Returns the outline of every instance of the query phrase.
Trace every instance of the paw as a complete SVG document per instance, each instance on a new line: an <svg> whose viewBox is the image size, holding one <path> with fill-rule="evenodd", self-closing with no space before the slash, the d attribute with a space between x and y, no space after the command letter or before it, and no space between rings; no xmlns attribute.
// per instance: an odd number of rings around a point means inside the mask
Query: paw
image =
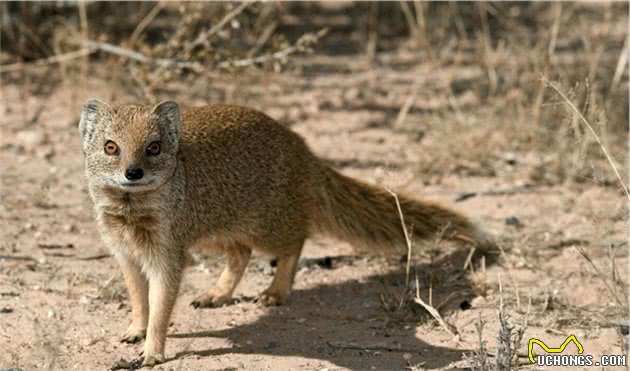
<svg viewBox="0 0 630 371"><path fill-rule="evenodd" d="M266 290L258 296L256 301L261 304L265 306L278 306L286 303L287 298L289 294L282 294Z"/></svg>
<svg viewBox="0 0 630 371"><path fill-rule="evenodd" d="M211 291L211 292L202 295L193 300L190 305L196 308L215 308L227 304L231 301L231 294L225 294L215 293Z"/></svg>
<svg viewBox="0 0 630 371"><path fill-rule="evenodd" d="M137 343L143 340L146 336L146 329L139 329L135 327L131 326L130 326L127 331L120 340L120 341L124 343L128 343L132 344Z"/></svg>
<svg viewBox="0 0 630 371"><path fill-rule="evenodd" d="M165 359L165 358L163 354L145 354L143 358L142 359L142 367L152 367L159 364L164 363Z"/></svg>

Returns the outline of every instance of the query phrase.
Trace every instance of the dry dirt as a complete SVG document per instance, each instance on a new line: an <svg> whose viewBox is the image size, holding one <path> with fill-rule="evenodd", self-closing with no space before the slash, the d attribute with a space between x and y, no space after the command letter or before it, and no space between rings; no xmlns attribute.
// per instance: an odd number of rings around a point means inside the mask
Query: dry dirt
<svg viewBox="0 0 630 371"><path fill-rule="evenodd" d="M441 110L451 110L451 101L438 93L445 75L466 80L480 73L474 69L411 63L404 54L393 54L381 65L369 66L353 56L308 57L299 61L306 69L282 74L256 72L216 77L211 88L195 83L159 93L189 106L214 102L235 102L260 108L304 136L314 151L344 173L427 199L439 201L471 216L495 236L505 252L498 257L475 258L472 268L463 268L469 248L448 246L435 241L417 242L411 273L417 272L421 297L439 307L444 319L458 330L459 338L450 335L404 292L404 263L397 257L356 256L348 243L322 238L308 240L292 296L286 306L264 309L252 300L270 282L272 271L268 257L256 256L235 295L236 303L221 308L197 310L188 305L195 296L212 284L222 268L222 259L205 252L194 252L197 263L188 269L172 319L166 351L168 361L156 370L309 369L463 369L471 367L470 357L480 346L476 323L484 322L482 337L489 353L495 352L499 325L498 312L501 295L512 325L522 326L531 297L528 326L517 350L520 364L526 364L527 340L534 336L555 347L574 333L588 354L622 354L622 338L614 322L624 316L611 290L625 303L628 272L625 199L615 187L585 183L539 184L527 182L525 159L507 159L495 176L434 175L418 173L416 163L433 157L422 149L435 140L431 133L439 119L426 126L423 120ZM90 202L86 191L77 127L82 102L90 95L119 102L134 100L124 86L114 83L107 66L93 65L94 77L64 81L44 90L42 81L60 71L54 67L36 72L28 88L9 80L3 84L0 117L2 123L0 233L0 368L106 370L117 360L137 358L142 346L119 343L131 314L119 270L100 239L93 222ZM420 88L411 113L399 129L392 126L414 80ZM460 193L509 190L504 194L482 194L456 203ZM453 98L464 104L472 98L463 93ZM617 282L611 282L611 261L615 264ZM577 249L584 249L601 274Z"/></svg>

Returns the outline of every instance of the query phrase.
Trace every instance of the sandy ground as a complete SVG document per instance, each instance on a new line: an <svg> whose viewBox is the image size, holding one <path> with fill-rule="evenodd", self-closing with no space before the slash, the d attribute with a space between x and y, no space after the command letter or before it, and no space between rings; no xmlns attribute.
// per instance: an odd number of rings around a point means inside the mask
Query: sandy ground
<svg viewBox="0 0 630 371"><path fill-rule="evenodd" d="M522 326L531 297L527 328L518 349L520 364L526 364L527 340L534 336L555 347L570 335L576 335L587 354L622 354L622 338L614 322L623 316L611 290L625 303L628 271L624 198L616 189L589 184L533 185L524 189L518 161L507 174L492 177L432 176L416 173L415 162L432 157L422 149L431 139L431 126L423 126L422 113L437 111L447 103L438 96L443 74L454 74L465 80L477 72L429 65L408 68L402 55L381 66L366 68L348 56L310 58L304 62L310 70L280 75L265 73L218 79L212 90L198 86L162 93L188 106L219 101L230 101L259 107L304 136L315 152L344 173L428 199L440 201L471 216L497 237L504 251L501 256L475 259L472 267L463 268L469 248L448 246L438 242L419 243L411 273L417 272L422 298L438 307L445 320L457 329L459 336L449 334L404 292L404 264L399 257L356 256L349 244L324 238L308 240L294 290L286 307L262 308L252 299L269 284L273 271L268 257L256 256L237 290L235 303L221 308L197 310L188 305L194 297L211 285L222 268L222 259L205 252L193 252L198 263L188 268L169 330L166 353L168 361L157 370L420 369L463 369L471 367L470 355L481 347L476 324L483 321L482 338L489 353L496 351L499 326L498 310L501 296L511 324ZM117 360L137 357L142 347L118 342L127 327L130 311L119 270L103 245L96 230L83 177L83 166L76 126L83 98L94 96L121 101L131 98L120 87L108 85L103 74L86 84L63 82L42 93L3 83L0 118L2 122L0 232L0 368L104 370ZM410 121L419 123L397 130L391 124L408 94L409 80L424 75ZM480 195L455 203L460 193L508 190L505 194ZM612 284L611 267L614 261L617 282ZM593 261L586 260L577 248L583 249ZM454 97L465 103L468 95ZM517 226L505 221L518 219ZM566 352L577 352L571 344Z"/></svg>

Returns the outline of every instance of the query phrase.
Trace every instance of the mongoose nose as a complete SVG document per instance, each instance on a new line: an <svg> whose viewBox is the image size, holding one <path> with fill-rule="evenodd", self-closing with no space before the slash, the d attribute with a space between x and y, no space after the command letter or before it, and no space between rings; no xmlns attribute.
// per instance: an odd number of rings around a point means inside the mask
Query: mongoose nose
<svg viewBox="0 0 630 371"><path fill-rule="evenodd" d="M142 168L130 168L125 171L125 177L129 180L138 180L142 178L144 174L144 173Z"/></svg>

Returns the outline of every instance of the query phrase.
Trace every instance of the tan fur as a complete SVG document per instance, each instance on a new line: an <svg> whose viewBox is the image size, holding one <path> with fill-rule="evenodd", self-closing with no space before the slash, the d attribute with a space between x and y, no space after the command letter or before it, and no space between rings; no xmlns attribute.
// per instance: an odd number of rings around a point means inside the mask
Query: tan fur
<svg viewBox="0 0 630 371"><path fill-rule="evenodd" d="M192 245L220 247L227 255L227 265L214 287L193 301L195 307L215 306L227 303L244 272L253 249L278 257L278 267L272 284L258 297L263 304L274 305L285 302L289 294L304 241L313 234L322 233L350 241L357 246L384 251L405 250L404 238L394 197L385 190L339 174L313 155L300 137L262 113L244 107L219 105L196 108L181 115L175 102L164 102L156 106L111 106L93 99L85 105L80 124L89 190L94 202L97 223L105 243L117 258L123 271L132 306L132 322L123 340L136 341L146 333L144 364L149 365L164 361L164 345L169 318L176 298L186 258L185 250ZM458 233L480 241L484 237L466 218L441 206L400 196L401 207L414 236L424 238L449 227L446 237ZM136 183L125 180L123 173L130 167L144 168L145 177ZM162 152L157 157L145 154L148 145L156 140L161 142ZM104 154L103 147L108 140L114 141L121 151L115 156Z"/></svg>

